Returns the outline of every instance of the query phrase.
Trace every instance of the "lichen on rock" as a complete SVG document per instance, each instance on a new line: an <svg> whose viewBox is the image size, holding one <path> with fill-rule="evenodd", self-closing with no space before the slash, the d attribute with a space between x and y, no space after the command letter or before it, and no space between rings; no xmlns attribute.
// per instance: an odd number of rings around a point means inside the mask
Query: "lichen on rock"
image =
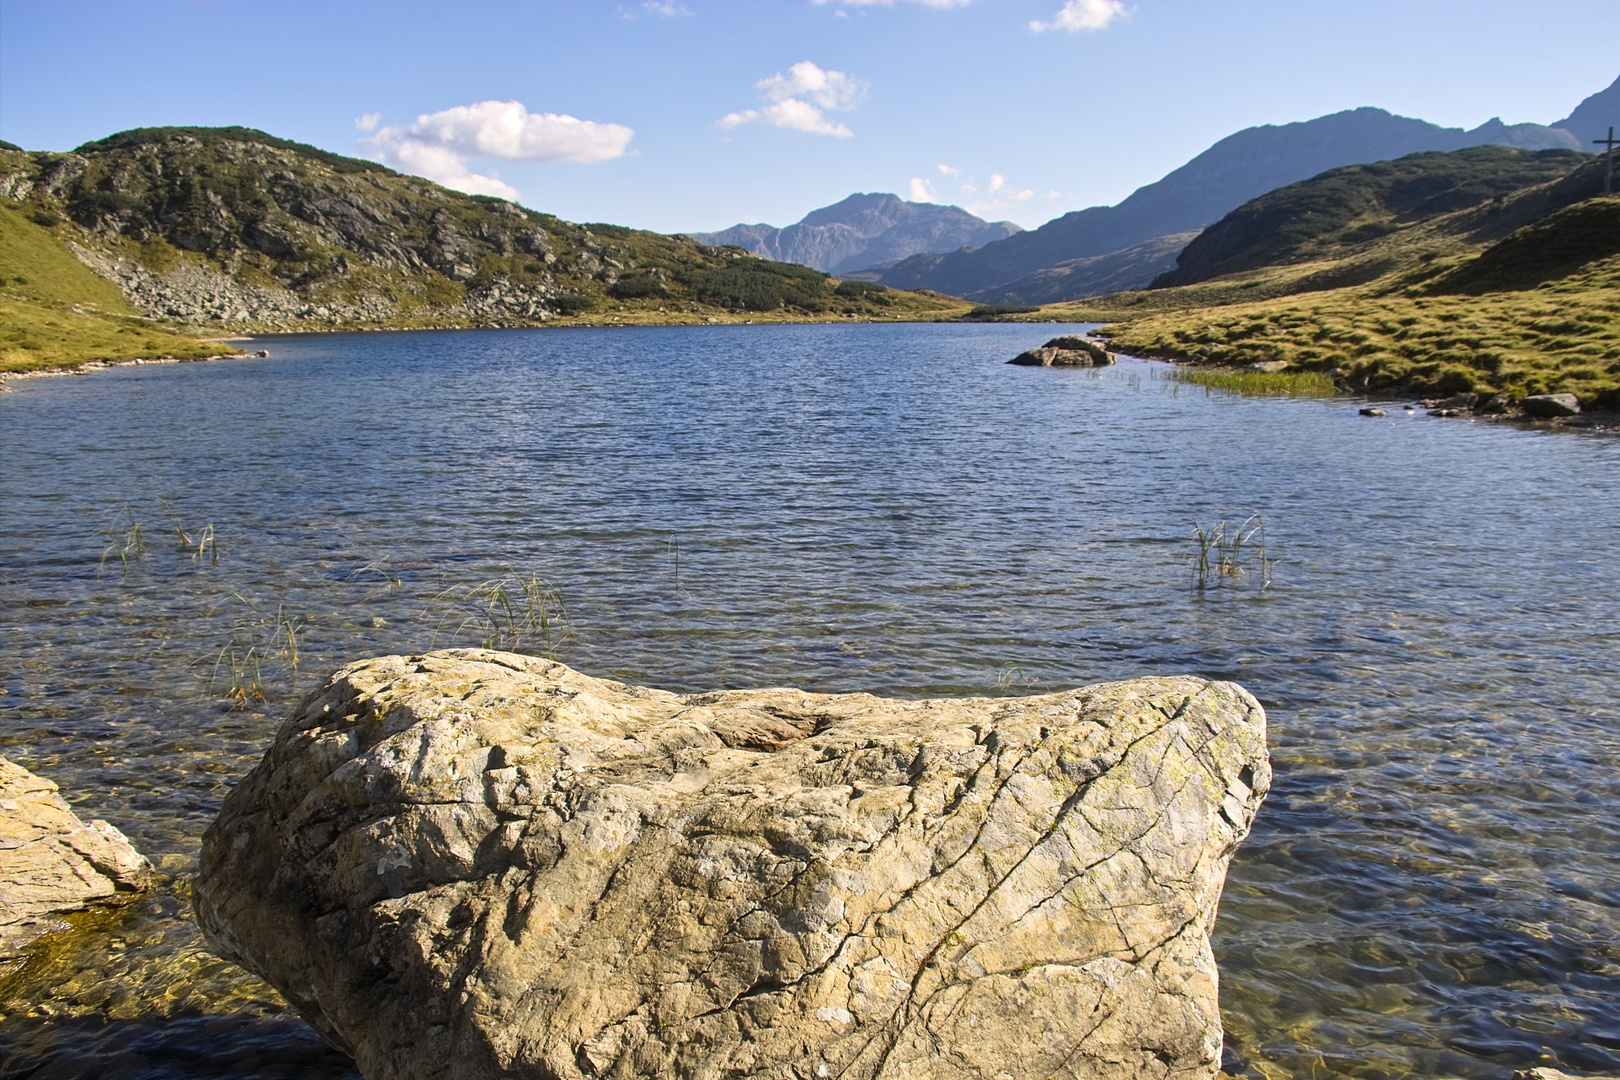
<svg viewBox="0 0 1620 1080"><path fill-rule="evenodd" d="M598 680L541 659L474 649L368 660L345 668L301 704L207 832L195 895L199 921L214 949L263 976L372 1078L591 1077L876 1078L1215 1077L1221 1046L1216 974L1208 938L1228 863L1269 786L1263 710L1241 687L1189 677L1135 679L1028 698L905 700L780 689L681 695Z"/></svg>

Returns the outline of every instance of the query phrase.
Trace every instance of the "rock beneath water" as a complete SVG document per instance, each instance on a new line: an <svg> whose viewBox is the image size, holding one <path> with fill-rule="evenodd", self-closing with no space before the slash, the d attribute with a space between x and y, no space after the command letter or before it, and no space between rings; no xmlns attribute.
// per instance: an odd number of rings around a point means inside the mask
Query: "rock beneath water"
<svg viewBox="0 0 1620 1080"><path fill-rule="evenodd" d="M1530 395L1522 399L1520 406L1527 415L1539 418L1554 418L1572 416L1579 414L1580 408L1576 395L1569 393Z"/></svg>
<svg viewBox="0 0 1620 1080"><path fill-rule="evenodd" d="M1116 357L1097 342L1080 336L1064 335L1050 340L1045 346L1022 353L1007 363L1020 366L1106 366L1116 363Z"/></svg>
<svg viewBox="0 0 1620 1080"><path fill-rule="evenodd" d="M875 1078L1215 1077L1223 1039L1209 933L1229 862L1270 785L1263 709L1240 686L1190 677L1146 678L1027 698L903 700L780 689L681 695L598 680L540 659L477 649L354 663L302 702L206 833L195 895L199 922L216 951L266 978L370 1078L596 1077Z"/></svg>
<svg viewBox="0 0 1620 1080"><path fill-rule="evenodd" d="M59 795L57 785L0 756L0 958L10 958L28 941L66 925L55 916L145 888L150 883L152 868L119 830L99 818L85 825Z"/></svg>

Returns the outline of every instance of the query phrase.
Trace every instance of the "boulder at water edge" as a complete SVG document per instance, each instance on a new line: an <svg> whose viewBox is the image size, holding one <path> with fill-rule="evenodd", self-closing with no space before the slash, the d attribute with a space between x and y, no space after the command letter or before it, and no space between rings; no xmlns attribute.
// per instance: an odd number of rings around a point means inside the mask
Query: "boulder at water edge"
<svg viewBox="0 0 1620 1080"><path fill-rule="evenodd" d="M58 792L57 785L0 756L0 960L12 958L20 947L37 936L67 925L56 916L144 888L151 881L151 867L117 828L100 819L82 823Z"/></svg>
<svg viewBox="0 0 1620 1080"><path fill-rule="evenodd" d="M1026 351L1007 363L1014 365L1025 366L1087 367L1112 365L1117 358L1100 343L1080 336L1067 335L1052 339L1043 347Z"/></svg>
<svg viewBox="0 0 1620 1080"><path fill-rule="evenodd" d="M458 650L365 661L345 668L299 706L259 765L232 792L205 837L195 907L211 946L269 981L372 1080L517 1077L846 1078L1190 1078L1216 1075L1222 1035L1209 934L1229 861L1270 784L1263 710L1240 686L1188 677L1146 678L1027 698L900 700L777 689L681 695L598 680L545 660L488 651Z"/></svg>

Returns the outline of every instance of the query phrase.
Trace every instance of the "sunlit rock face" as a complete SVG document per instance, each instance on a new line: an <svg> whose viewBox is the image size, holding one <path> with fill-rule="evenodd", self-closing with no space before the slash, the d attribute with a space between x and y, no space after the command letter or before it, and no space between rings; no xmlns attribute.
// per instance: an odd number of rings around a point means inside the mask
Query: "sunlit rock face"
<svg viewBox="0 0 1620 1080"><path fill-rule="evenodd" d="M60 794L57 785L0 756L0 963L15 957L17 950L38 936L66 926L58 915L123 898L150 885L153 868L118 829L103 820L81 821Z"/></svg>
<svg viewBox="0 0 1620 1080"><path fill-rule="evenodd" d="M569 1077L891 1078L1214 1077L1222 1044L1216 976L1208 938L1228 863L1269 786L1263 709L1238 685L1185 677L1139 679L1026 698L906 700L777 689L681 695L594 679L541 658L462 649L350 665L302 703L207 833L195 903L212 946L265 977L372 1078Z"/></svg>

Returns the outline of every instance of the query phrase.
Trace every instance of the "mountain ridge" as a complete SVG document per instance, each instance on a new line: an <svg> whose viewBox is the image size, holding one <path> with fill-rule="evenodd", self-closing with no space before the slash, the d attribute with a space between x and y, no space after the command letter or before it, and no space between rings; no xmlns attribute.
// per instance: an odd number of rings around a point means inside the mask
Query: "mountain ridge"
<svg viewBox="0 0 1620 1080"><path fill-rule="evenodd" d="M1116 205L1076 210L1036 228L968 252L914 256L873 275L873 279L896 288L926 288L979 301L1028 302L1025 294L1011 285L1068 261L1105 255L1167 235L1201 229L1250 199L1332 168L1398 158L1415 152L1455 150L1478 144L1511 145L1526 149L1579 148L1579 137L1562 129L1532 124L1506 125L1496 118L1470 131L1443 127L1368 106L1295 123L1249 127L1226 137L1159 180L1140 188ZM1088 274L1075 274L1065 285L1068 294L1051 300L1075 299L1098 292ZM1141 261L1139 286L1173 266L1166 259Z"/></svg>
<svg viewBox="0 0 1620 1080"><path fill-rule="evenodd" d="M798 222L780 229L766 224L740 224L715 232L687 233L698 242L717 246L734 245L761 257L806 265L836 275L893 263L919 253L952 251L964 246L978 246L1004 239L1023 230L1011 222L988 222L956 206L909 202L889 193L855 193L838 202L812 211Z"/></svg>

